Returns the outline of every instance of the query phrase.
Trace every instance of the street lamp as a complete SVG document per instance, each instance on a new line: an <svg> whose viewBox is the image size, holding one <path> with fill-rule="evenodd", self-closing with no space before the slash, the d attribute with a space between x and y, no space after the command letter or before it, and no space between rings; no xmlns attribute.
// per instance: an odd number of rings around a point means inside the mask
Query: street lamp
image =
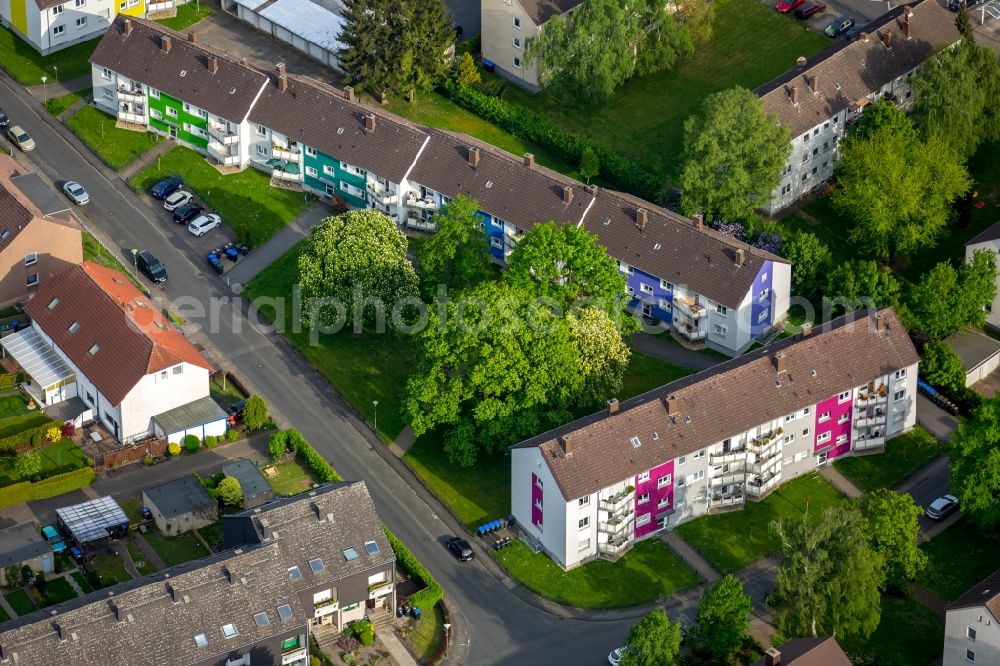
<svg viewBox="0 0 1000 666"><path fill-rule="evenodd" d="M445 648L444 653L446 657L448 653L449 641L450 630L452 625L449 623L445 623L443 624L445 643Z"/></svg>
<svg viewBox="0 0 1000 666"><path fill-rule="evenodd" d="M57 84L58 82L58 69L57 65L53 65L53 68L55 76L54 79Z"/></svg>
<svg viewBox="0 0 1000 666"><path fill-rule="evenodd" d="M48 102L47 101L47 87L46 89L47 76L42 76L41 79L43 86L43 104Z"/></svg>
<svg viewBox="0 0 1000 666"><path fill-rule="evenodd" d="M378 400L373 400L372 402L374 409L374 431L375 429L377 435L377 409L379 402Z"/></svg>
<svg viewBox="0 0 1000 666"><path fill-rule="evenodd" d="M138 250L136 249L132 249L130 250L131 252L133 257L134 269L137 270L137 256Z"/></svg>

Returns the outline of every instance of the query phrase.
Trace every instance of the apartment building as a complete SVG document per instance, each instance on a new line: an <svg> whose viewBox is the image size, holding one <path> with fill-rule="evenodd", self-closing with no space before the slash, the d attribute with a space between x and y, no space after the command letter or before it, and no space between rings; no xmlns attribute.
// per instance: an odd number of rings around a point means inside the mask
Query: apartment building
<svg viewBox="0 0 1000 666"><path fill-rule="evenodd" d="M971 239L965 246L965 256L966 262L971 263L974 255L977 251L987 251L994 254L998 264L1000 263L1000 247L1000 221ZM1000 276L998 276L996 282L998 289L991 304L986 307L986 323L995 329L1000 329Z"/></svg>
<svg viewBox="0 0 1000 666"><path fill-rule="evenodd" d="M596 557L616 559L638 541L708 513L741 509L747 501L763 499L783 482L806 473L838 457L882 452L886 441L914 426L918 354L893 309L884 309L873 314L855 313L815 329L806 325L802 333L621 403L612 399L605 409L512 447L512 512L526 537L567 570Z"/></svg>
<svg viewBox="0 0 1000 666"><path fill-rule="evenodd" d="M857 121L867 105L884 98L892 101L904 109L911 108L913 92L908 79L933 54L958 42L961 37L954 23L954 16L937 0L918 0L908 4L896 6L865 27L857 40L850 42L840 40L811 59L799 58L797 66L755 91L763 101L765 112L776 117L791 132L791 153L782 171L780 181L764 211L775 214L809 193L825 187L833 174L838 154L838 144L847 134L848 126Z"/></svg>
<svg viewBox="0 0 1000 666"><path fill-rule="evenodd" d="M92 56L95 101L128 128L158 131L207 155L224 174L248 166L269 174L272 186L309 191L324 199L339 198L352 207L372 207L391 217L402 227L433 232L433 215L458 194L477 199L484 231L489 235L493 258L502 265L524 233L540 222L552 221L586 227L619 261L633 308L695 344L703 344L735 356L786 317L790 287L790 266L785 260L703 227L700 218L691 220L631 196L582 184L538 165L530 153L519 158L466 135L422 127L360 101L349 87L342 90L287 72L283 64L265 72L200 43L196 35L181 36L151 22L119 18ZM169 100L169 111L158 110L164 99Z"/></svg>
<svg viewBox="0 0 1000 666"><path fill-rule="evenodd" d="M947 608L943 660L943 666L955 666L973 664L1000 664L1000 569L966 592Z"/></svg>
<svg viewBox="0 0 1000 666"><path fill-rule="evenodd" d="M346 623L394 602L395 560L364 482L329 485L224 518L227 551L120 584L0 624L0 661L25 666L60 664L155 664L165 666L248 666L254 664L309 665L311 636L336 638Z"/></svg>

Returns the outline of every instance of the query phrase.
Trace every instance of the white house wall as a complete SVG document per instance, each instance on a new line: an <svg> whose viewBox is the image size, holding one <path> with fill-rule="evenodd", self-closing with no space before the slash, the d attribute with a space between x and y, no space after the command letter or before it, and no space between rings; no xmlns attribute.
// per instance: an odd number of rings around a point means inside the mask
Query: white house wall
<svg viewBox="0 0 1000 666"><path fill-rule="evenodd" d="M1000 628L997 621L985 606L947 610L942 666L966 666L970 664L1000 664ZM975 662L967 659L967 650L974 652ZM975 632L975 639L969 637L969 628Z"/></svg>
<svg viewBox="0 0 1000 666"><path fill-rule="evenodd" d="M153 416L194 401L209 395L209 374L206 369L187 363L180 363L183 370L180 374L174 374L175 366L160 372L145 375L129 392L122 401L121 407L123 415L122 431L126 438L148 434L152 432L151 420Z"/></svg>

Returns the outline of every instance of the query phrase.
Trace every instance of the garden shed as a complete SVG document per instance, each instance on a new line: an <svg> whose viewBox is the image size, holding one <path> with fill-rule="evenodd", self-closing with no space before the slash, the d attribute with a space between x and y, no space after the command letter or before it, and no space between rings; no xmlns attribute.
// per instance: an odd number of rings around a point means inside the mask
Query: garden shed
<svg viewBox="0 0 1000 666"><path fill-rule="evenodd" d="M239 480L244 496L244 509L250 509L259 506L271 500L273 496L273 489L251 460L241 459L223 465L223 473L227 476L231 476Z"/></svg>
<svg viewBox="0 0 1000 666"><path fill-rule="evenodd" d="M50 546L33 524L20 524L0 531L0 585L11 585L17 581L8 579L7 568L16 567L19 575L21 567L28 565L32 571L48 574L53 572L53 554Z"/></svg>
<svg viewBox="0 0 1000 666"><path fill-rule="evenodd" d="M128 517L111 496L101 498L79 504L56 509L58 525L64 533L81 545L108 538L119 538L125 535L128 529Z"/></svg>
<svg viewBox="0 0 1000 666"><path fill-rule="evenodd" d="M166 536L173 536L211 524L218 519L218 509L217 504L197 478L191 475L143 491L142 499L144 507L148 508L158 529Z"/></svg>

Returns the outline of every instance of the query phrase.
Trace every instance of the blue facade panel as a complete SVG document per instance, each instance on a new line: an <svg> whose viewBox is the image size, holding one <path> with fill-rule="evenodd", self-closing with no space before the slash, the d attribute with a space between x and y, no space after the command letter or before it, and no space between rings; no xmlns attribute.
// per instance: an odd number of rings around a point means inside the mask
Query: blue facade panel
<svg viewBox="0 0 1000 666"><path fill-rule="evenodd" d="M751 318L750 323L752 336L757 336L769 329L773 322L773 309L774 295L772 287L773 277L773 263L768 260L763 265L755 279L751 291Z"/></svg>
<svg viewBox="0 0 1000 666"><path fill-rule="evenodd" d="M672 323L672 312L673 284L667 283L665 289L659 278L632 267L632 274L623 274L626 280L626 285L632 289L633 295L629 307L640 308L647 316L655 317L668 324Z"/></svg>

